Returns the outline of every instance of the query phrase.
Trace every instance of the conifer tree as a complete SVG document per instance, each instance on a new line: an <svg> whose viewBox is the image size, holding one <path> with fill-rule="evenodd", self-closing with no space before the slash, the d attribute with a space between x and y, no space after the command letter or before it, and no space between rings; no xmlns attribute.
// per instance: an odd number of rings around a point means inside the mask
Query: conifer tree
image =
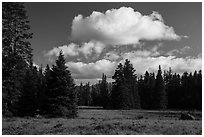
<svg viewBox="0 0 204 137"><path fill-rule="evenodd" d="M50 79L48 82L48 84L53 84L51 85L46 85L49 87L47 92L49 105L49 113L53 115L54 116L75 117L77 116L77 95L74 89L75 87L73 79L70 72L65 64L65 59L63 54L61 50L58 57L58 58L56 61L56 65L53 65L52 70L51 72L50 70Z"/></svg>
<svg viewBox="0 0 204 137"><path fill-rule="evenodd" d="M100 80L98 84L97 82L96 84L91 86L92 91L91 89L92 93L91 91L92 105L95 106L102 106L103 101L101 96L100 89Z"/></svg>
<svg viewBox="0 0 204 137"><path fill-rule="evenodd" d="M114 78L115 82L113 82L113 86L111 94L111 101L112 107L117 109L122 108L122 99L123 101L122 96L123 98L122 92L126 92L125 93L127 92L124 86L124 78L123 69L123 65L120 63L116 69L114 75L112 77L113 80Z"/></svg>
<svg viewBox="0 0 204 137"><path fill-rule="evenodd" d="M91 98L90 85L89 81L87 84L86 82L86 85L84 87L84 93L82 97L82 98L86 99L85 100L84 104L85 103L84 105L86 106L90 106L92 101Z"/></svg>
<svg viewBox="0 0 204 137"><path fill-rule="evenodd" d="M108 87L106 79L106 75L104 73L102 76L102 80L100 84L100 90L102 102L103 109L104 107L105 109L109 107L109 98Z"/></svg>
<svg viewBox="0 0 204 137"><path fill-rule="evenodd" d="M124 70L123 68L125 82L128 89L128 103L130 103L129 106L129 108L140 108L140 100L137 84L136 77L137 79L136 74L134 74L136 70L134 69L132 64L131 64L129 60L126 59L124 65Z"/></svg>
<svg viewBox="0 0 204 137"><path fill-rule="evenodd" d="M196 99L196 108L200 110L202 110L202 72L200 69L197 75L198 76L195 76L197 80L197 82L195 86L197 91L197 95L195 101Z"/></svg>
<svg viewBox="0 0 204 137"><path fill-rule="evenodd" d="M162 73L160 65L159 64L159 69L156 77L155 90L155 106L154 104L155 109L166 109L167 105L167 98L166 94L164 81L162 75Z"/></svg>
<svg viewBox="0 0 204 137"><path fill-rule="evenodd" d="M11 115L17 113L17 106L20 95L23 89L23 82L25 75L26 70L28 67L30 62L32 62L32 50L30 46L29 39L32 38L32 33L29 32L30 28L28 19L23 3L2 2L2 7L2 75L2 88L3 94L2 98L3 102L3 115L7 115L7 114Z"/></svg>
<svg viewBox="0 0 204 137"><path fill-rule="evenodd" d="M125 60L125 62L124 66L120 63L115 71L115 73L113 77L112 78L116 81L114 82L113 83L113 87L112 91L111 98L113 104L113 108L127 109L136 108L140 108L140 99L137 84L136 76L134 73L135 71L132 65L129 60Z"/></svg>
<svg viewBox="0 0 204 137"><path fill-rule="evenodd" d="M23 85L23 89L21 93L21 95L19 99L18 105L18 109L17 114L20 116L33 116L35 115L38 108L37 102L38 84L38 78L37 74L38 72L36 66L35 68L31 62L30 67L30 68L26 70Z"/></svg>
<svg viewBox="0 0 204 137"><path fill-rule="evenodd" d="M53 87L52 87L54 82L52 76L51 78L51 74L52 70L51 70L49 65L47 64L45 68L44 74L45 86L44 94L41 96L43 104L41 104L41 113L44 114L48 114L51 112L50 103L52 102L49 102L50 91L51 91Z"/></svg>
<svg viewBox="0 0 204 137"><path fill-rule="evenodd" d="M37 92L38 90L37 95L37 101L38 99L37 104L38 108L36 113L41 114L43 114L44 110L43 105L44 105L45 95L46 86L45 77L43 71L43 66L41 65L38 72L37 77L37 88L38 88Z"/></svg>

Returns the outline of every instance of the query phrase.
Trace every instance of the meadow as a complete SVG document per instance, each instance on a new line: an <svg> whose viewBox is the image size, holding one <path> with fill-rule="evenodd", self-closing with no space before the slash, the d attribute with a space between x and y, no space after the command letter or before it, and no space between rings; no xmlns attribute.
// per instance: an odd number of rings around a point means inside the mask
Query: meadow
<svg viewBox="0 0 204 137"><path fill-rule="evenodd" d="M37 118L27 117L21 118L17 117L11 118L2 118L2 134L5 135L50 135L54 134L61 135L91 135L95 134L104 135L138 135L136 134L143 135L147 134L150 135L158 135L162 134L167 135L202 135L202 111L194 111L195 120L179 120L181 113L185 113L185 111L174 111L168 110L164 111L144 110L115 110L93 109L87 109L83 108L78 110L78 117L74 119L58 118Z"/></svg>

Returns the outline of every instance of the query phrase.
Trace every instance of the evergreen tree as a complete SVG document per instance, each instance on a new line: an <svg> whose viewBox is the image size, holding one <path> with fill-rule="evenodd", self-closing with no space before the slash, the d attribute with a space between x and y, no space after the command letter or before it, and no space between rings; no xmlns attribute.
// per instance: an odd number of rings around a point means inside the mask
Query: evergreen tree
<svg viewBox="0 0 204 137"><path fill-rule="evenodd" d="M124 66L120 63L115 71L115 73L113 77L112 78L116 81L114 82L113 83L113 87L111 95L111 97L113 108L125 109L136 108L140 108L140 99L137 85L136 76L134 73L135 71L132 65L129 60L125 60L125 62Z"/></svg>
<svg viewBox="0 0 204 137"><path fill-rule="evenodd" d="M38 107L37 102L38 101L37 99L38 87L37 82L38 78L37 74L38 72L36 66L35 68L31 62L30 68L26 70L23 85L23 89L21 93L21 95L19 99L18 105L18 109L17 114L20 116L34 116L36 113Z"/></svg>
<svg viewBox="0 0 204 137"><path fill-rule="evenodd" d="M195 88L197 92L196 91L196 96L195 101L196 99L195 103L196 101L196 107L197 109L202 110L202 71L200 70L196 76L195 75L196 81Z"/></svg>
<svg viewBox="0 0 204 137"><path fill-rule="evenodd" d="M108 87L106 79L106 75L104 73L102 76L102 80L100 84L100 90L102 102L103 109L104 107L105 109L109 107L110 106L109 103L109 98Z"/></svg>
<svg viewBox="0 0 204 137"><path fill-rule="evenodd" d="M128 94L128 103L130 103L129 106L129 108L140 108L140 100L137 84L136 78L137 78L135 74L134 74L136 70L134 69L132 64L131 64L129 60L126 59L125 61L123 70L125 82L127 84L125 84L127 87L129 91Z"/></svg>
<svg viewBox="0 0 204 137"><path fill-rule="evenodd" d="M113 80L114 78L115 82L113 82L113 86L111 94L111 101L112 107L117 109L122 108L122 99L123 101L122 96L123 98L122 93L124 92L126 93L127 92L124 86L124 78L123 69L123 65L120 63L116 69L114 75L112 77Z"/></svg>
<svg viewBox="0 0 204 137"><path fill-rule="evenodd" d="M52 79L51 74L52 70L51 70L49 65L47 63L44 73L44 79L45 85L44 85L45 87L44 94L41 95L43 96L41 96L43 104L41 104L41 113L44 114L49 114L51 111L50 104L49 100L50 92L53 87L52 87L54 83L53 78Z"/></svg>
<svg viewBox="0 0 204 137"><path fill-rule="evenodd" d="M38 90L37 95L37 101L38 99L37 104L38 108L36 113L43 114L44 110L43 105L44 105L45 97L46 84L45 77L43 73L43 66L41 65L38 72L37 77L37 88L38 88L37 92Z"/></svg>
<svg viewBox="0 0 204 137"><path fill-rule="evenodd" d="M80 101L80 105L84 106L86 101L86 94L85 89L82 83L80 84L80 88L79 93L80 91L79 95L80 97L79 96Z"/></svg>
<svg viewBox="0 0 204 137"><path fill-rule="evenodd" d="M182 94L181 101L181 105L182 109L190 108L189 107L189 103L191 96L190 98L190 93L189 86L191 85L188 85L193 83L189 83L189 77L187 76L189 76L188 72L184 72L181 78L181 90Z"/></svg>
<svg viewBox="0 0 204 137"><path fill-rule="evenodd" d="M155 90L155 100L154 104L155 103L154 105L155 109L166 109L167 105L167 100L165 88L164 81L162 75L161 67L159 65L159 69L156 77Z"/></svg>
<svg viewBox="0 0 204 137"><path fill-rule="evenodd" d="M67 66L64 64L66 63L61 50L58 57L58 58L56 61L56 65L53 65L52 70L51 72L50 70L50 79L49 77L47 88L48 86L47 96L48 96L49 114L51 114L54 116L77 117L77 95L74 89L75 87L73 79L72 79L70 71L69 71Z"/></svg>
<svg viewBox="0 0 204 137"><path fill-rule="evenodd" d="M9 115L16 114L17 112L17 106L19 98L23 89L23 82L25 75L26 70L28 67L30 62L32 62L32 50L30 46L30 44L28 40L32 37L32 33L29 32L30 28L28 18L26 15L26 12L23 3L19 3L3 2L2 5L2 75L2 87L3 94L2 98L3 102L3 115Z"/></svg>
<svg viewBox="0 0 204 137"><path fill-rule="evenodd" d="M88 106L90 106L92 101L91 98L90 84L89 82L85 84L87 85L84 86L84 93L82 97L85 99L85 104L83 105Z"/></svg>
<svg viewBox="0 0 204 137"><path fill-rule="evenodd" d="M91 92L92 90L91 94L92 102L92 106L104 106L102 105L103 103L103 102L100 91L100 83L101 82L97 83L94 85L92 85L91 90L92 88Z"/></svg>
<svg viewBox="0 0 204 137"><path fill-rule="evenodd" d="M168 97L168 108L172 108L174 109L179 108L181 103L180 101L180 97L182 96L181 92L180 83L180 75L176 74L176 72L173 76L171 73L168 73L168 78L169 76L168 83L166 85L166 90Z"/></svg>

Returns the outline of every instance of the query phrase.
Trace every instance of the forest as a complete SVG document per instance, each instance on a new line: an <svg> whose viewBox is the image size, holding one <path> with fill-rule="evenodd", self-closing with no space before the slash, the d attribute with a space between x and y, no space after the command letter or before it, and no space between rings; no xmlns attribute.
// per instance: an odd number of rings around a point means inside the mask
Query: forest
<svg viewBox="0 0 204 137"><path fill-rule="evenodd" d="M89 83L77 85L75 84L68 67L65 65L66 61L62 51L60 53L54 65L37 68L33 63L33 57L31 45L29 41L33 35L30 31L29 21L23 3L3 3L2 24L2 101L3 106L2 108L3 116L29 116L42 115L54 117L62 116L63 117L77 117L77 106L101 106L105 109L149 109L162 110L167 109L190 110L202 110L202 71L196 69L194 73L185 72L181 75L173 72L170 67L168 71L163 71L158 63L158 71L156 74L148 71L143 75L139 76L130 61L126 59L124 64L119 63L112 78L115 81L109 84L106 80L107 78L105 74L102 75L102 79L97 84L91 85Z"/></svg>
<svg viewBox="0 0 204 137"><path fill-rule="evenodd" d="M171 68L162 71L162 67L158 63L158 72L152 72L146 71L144 75L139 75L130 60L126 59L124 63L119 63L112 77L108 77L104 73L96 84L84 83L76 85L71 72L66 64L66 58L62 50L59 52L58 56L53 65L40 66L36 66L33 60L33 50L30 41L33 36L24 3L19 3L3 2L2 5L2 133L10 135L35 134L41 135L46 134L134 134L202 134L202 70L197 70L190 72L176 73ZM114 82L108 82L107 78L112 78Z"/></svg>

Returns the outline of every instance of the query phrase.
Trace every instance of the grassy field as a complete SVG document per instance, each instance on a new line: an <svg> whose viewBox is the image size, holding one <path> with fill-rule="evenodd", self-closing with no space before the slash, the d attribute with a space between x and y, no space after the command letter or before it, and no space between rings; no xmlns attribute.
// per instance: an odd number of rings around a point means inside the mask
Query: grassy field
<svg viewBox="0 0 204 137"><path fill-rule="evenodd" d="M147 134L164 134L168 135L189 134L197 134L202 135L202 112L194 112L196 120L178 120L182 111L159 111L137 110L114 110L92 109L79 109L79 114L78 118L74 119L56 118L21 118L3 118L2 125L2 135L10 134L14 135L19 134L59 134L70 134L75 135L84 134L123 134L121 135L128 134L138 134L142 135Z"/></svg>

